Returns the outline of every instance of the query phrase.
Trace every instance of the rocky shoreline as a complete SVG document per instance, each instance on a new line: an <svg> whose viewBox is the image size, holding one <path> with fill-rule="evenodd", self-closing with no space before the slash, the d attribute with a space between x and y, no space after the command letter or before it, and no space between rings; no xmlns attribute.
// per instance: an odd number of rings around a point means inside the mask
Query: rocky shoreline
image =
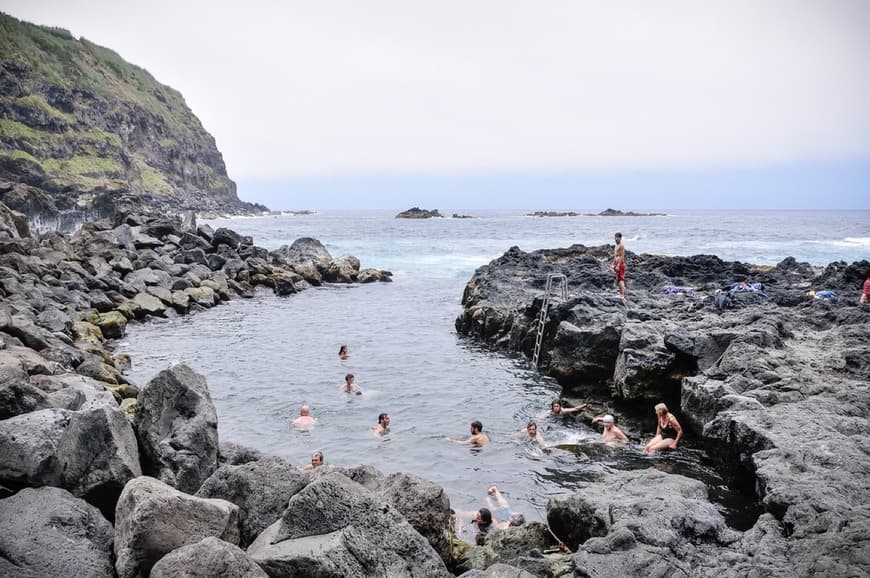
<svg viewBox="0 0 870 578"><path fill-rule="evenodd" d="M78 576L311 576L447 576L469 570L468 576L529 576L499 561L516 561L555 543L541 523L490 537L485 546L459 547L451 533L451 503L441 487L410 474L385 474L365 465L349 468L323 466L307 474L282 459L218 440L216 412L205 379L182 363L166 368L146 384L132 384L125 375L130 359L113 353L112 340L123 336L128 324L154 317L194 313L233 298L253 296L258 286L283 296L323 283L361 283L392 280L390 272L363 268L350 254L333 258L318 241L307 237L271 252L229 229L196 225L193 215L160 217L116 211L113 219L89 222L73 235L31 232L26 216L0 204L0 561L0 575L32 578L66 574ZM551 575L551 565L570 572L569 558L539 555L524 565Z"/></svg>
<svg viewBox="0 0 870 578"><path fill-rule="evenodd" d="M450 536L450 500L439 486L409 474L384 475L371 467L322 467L307 475L281 459L218 440L216 413L204 378L182 364L165 369L146 384L133 384L124 375L130 359L112 353L111 340L122 336L128 324L148 317L193 313L231 298L252 296L259 285L285 296L322 283L390 281L390 272L361 268L354 256L333 257L313 238L270 252L230 230L196 226L195 219L116 212L114 219L88 223L73 235L30 233L25 215L0 207L0 575L182 576L194 571L211 575L268 576L548 576L641 575L702 576L859 575L866 572L868 460L862 449L867 437L868 310L855 304L856 280L870 272L870 263L835 263L822 270L787 259L774 268L724 262L710 256L674 258L629 254L629 307L610 294L609 247L583 247L526 253L515 248L475 273L466 289L457 329L502 348L530 353L547 273L568 274L569 300L552 306L544 339L543 370L560 380L568 397L592 396L592 406L618 413L666 398L685 424L723 458L740 466L764 513L744 533L729 527L700 482L654 469L608 473L578 493L550 499L546 521L491 533L481 546L460 545ZM752 291L735 292L731 310L712 306L714 289L741 280L762 282L767 299ZM829 300L808 298L809 289L834 289L842 296ZM801 433L811 426L821 436L807 440Z"/></svg>
<svg viewBox="0 0 870 578"><path fill-rule="evenodd" d="M688 430L716 456L741 471L739 483L753 492L763 513L745 533L728 528L697 481L653 470L611 473L577 494L549 501L549 525L572 550L575 576L624 575L717 576L856 576L870 573L870 476L870 424L866 418L870 412L870 307L858 304L861 284L870 273L870 262L835 262L821 269L787 258L773 268L719 260L715 256L671 257L628 254L628 300L624 304L613 291L612 247L574 247L526 253L515 247L476 272L466 287L456 330L502 349L533 354L537 321L548 273L568 275L568 299L550 306L543 339L541 370L557 379L568 397L592 397L591 407L631 418L641 408L650 413L654 402L666 400ZM813 298L808 291L836 291L832 299Z"/></svg>

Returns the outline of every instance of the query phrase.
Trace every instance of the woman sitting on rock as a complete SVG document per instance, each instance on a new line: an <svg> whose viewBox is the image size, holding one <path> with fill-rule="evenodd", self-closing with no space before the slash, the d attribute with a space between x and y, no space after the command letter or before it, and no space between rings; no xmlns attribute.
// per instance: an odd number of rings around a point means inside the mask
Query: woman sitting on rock
<svg viewBox="0 0 870 578"><path fill-rule="evenodd" d="M663 403L659 403L654 407L657 418L657 428L655 437L646 444L644 448L644 453L653 454L658 450L667 449L676 449L683 432L678 420L668 410L667 406Z"/></svg>

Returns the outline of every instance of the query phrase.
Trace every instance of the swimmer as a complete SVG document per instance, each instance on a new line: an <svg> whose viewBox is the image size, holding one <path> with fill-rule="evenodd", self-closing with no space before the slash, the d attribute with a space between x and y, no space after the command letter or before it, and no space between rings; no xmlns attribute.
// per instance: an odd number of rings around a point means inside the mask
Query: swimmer
<svg viewBox="0 0 870 578"><path fill-rule="evenodd" d="M378 417L378 424L374 428L374 433L378 435L384 435L389 433L390 416L386 413L381 413Z"/></svg>
<svg viewBox="0 0 870 578"><path fill-rule="evenodd" d="M474 420L470 426L471 436L465 440L457 440L448 437L449 440L459 444L468 445L472 445L476 447L480 447L489 443L489 438L483 431L483 427L480 421Z"/></svg>
<svg viewBox="0 0 870 578"><path fill-rule="evenodd" d="M621 445L628 442L628 438L618 427L614 425L614 417L608 414L609 415L600 416L593 418L592 423L596 423L600 422L604 425L601 441L608 444Z"/></svg>
<svg viewBox="0 0 870 578"><path fill-rule="evenodd" d="M308 405L301 405L299 416L292 421L292 426L300 428L305 428L312 427L315 423L316 420L310 415L310 409Z"/></svg>
<svg viewBox="0 0 870 578"><path fill-rule="evenodd" d="M644 453L653 454L658 450L665 449L676 449L679 441L684 433L677 419L668 410L667 406L663 403L659 403L654 407L657 418L657 428L655 437L646 444L644 448Z"/></svg>
<svg viewBox="0 0 870 578"><path fill-rule="evenodd" d="M318 450L313 453L311 457L311 463L306 465L301 468L302 471L311 471L323 465L324 463L324 457L322 452Z"/></svg>
<svg viewBox="0 0 870 578"><path fill-rule="evenodd" d="M563 406L560 399L556 399L551 402L551 407L548 413L549 416L564 416L579 412L586 408L587 404L583 403L575 407L569 408Z"/></svg>
<svg viewBox="0 0 870 578"><path fill-rule="evenodd" d="M534 441L543 446L545 442L543 437L539 431L536 422L532 421L528 423L527 427L521 430L512 436L515 439L527 439Z"/></svg>
<svg viewBox="0 0 870 578"><path fill-rule="evenodd" d="M341 345L338 354L340 358L340 359L344 360L349 358L349 353L348 349L346 345Z"/></svg>
<svg viewBox="0 0 870 578"><path fill-rule="evenodd" d="M345 377L345 383L339 386L347 393L357 395L362 395L362 391L360 387L354 381L354 375L349 373Z"/></svg>

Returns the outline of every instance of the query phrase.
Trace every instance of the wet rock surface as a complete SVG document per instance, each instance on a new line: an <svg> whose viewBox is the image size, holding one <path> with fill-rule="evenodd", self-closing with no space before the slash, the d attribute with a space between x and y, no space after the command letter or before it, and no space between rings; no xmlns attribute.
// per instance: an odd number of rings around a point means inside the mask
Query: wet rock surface
<svg viewBox="0 0 870 578"><path fill-rule="evenodd" d="M612 247L574 247L525 253L515 247L474 274L463 293L464 310L455 322L458 331L499 347L532 355L547 274L564 274L568 280L567 299L551 301L544 330L540 369L560 381L565 394L647 408L665 399L690 434L702 440L720 459L743 469L744 483L753 490L763 512L751 529L734 535L717 521L709 504L680 511L681 519L669 518L660 532L646 527L640 512L653 507L671 481L633 482L602 480L567 500L572 506L553 504L556 519L565 522L560 538L581 548L574 558L578 575L630 575L640 573L683 575L790 575L859 575L870 572L867 534L870 529L870 512L865 505L870 497L870 460L864 450L870 440L868 376L870 372L870 307L858 304L859 287L870 272L868 261L815 267L787 258L773 268L719 260L716 256L670 257L628 254L627 301L617 299L613 286ZM617 525L612 513L623 512L631 498L615 488L638 491L639 510ZM598 492L605 492L609 516L591 515ZM810 291L833 290L838 296L823 300L806 294Z"/></svg>

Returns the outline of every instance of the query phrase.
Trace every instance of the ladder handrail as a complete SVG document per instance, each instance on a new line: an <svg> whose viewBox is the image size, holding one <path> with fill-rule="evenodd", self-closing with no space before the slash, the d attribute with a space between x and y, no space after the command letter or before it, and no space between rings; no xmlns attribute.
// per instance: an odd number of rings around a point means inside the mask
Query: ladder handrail
<svg viewBox="0 0 870 578"><path fill-rule="evenodd" d="M539 362L544 330L546 323L552 289L555 281L557 281L561 290L561 297L563 301L567 301L567 277L563 274L548 274L547 278L547 282L537 322L537 329L533 359L534 366L538 367Z"/></svg>

